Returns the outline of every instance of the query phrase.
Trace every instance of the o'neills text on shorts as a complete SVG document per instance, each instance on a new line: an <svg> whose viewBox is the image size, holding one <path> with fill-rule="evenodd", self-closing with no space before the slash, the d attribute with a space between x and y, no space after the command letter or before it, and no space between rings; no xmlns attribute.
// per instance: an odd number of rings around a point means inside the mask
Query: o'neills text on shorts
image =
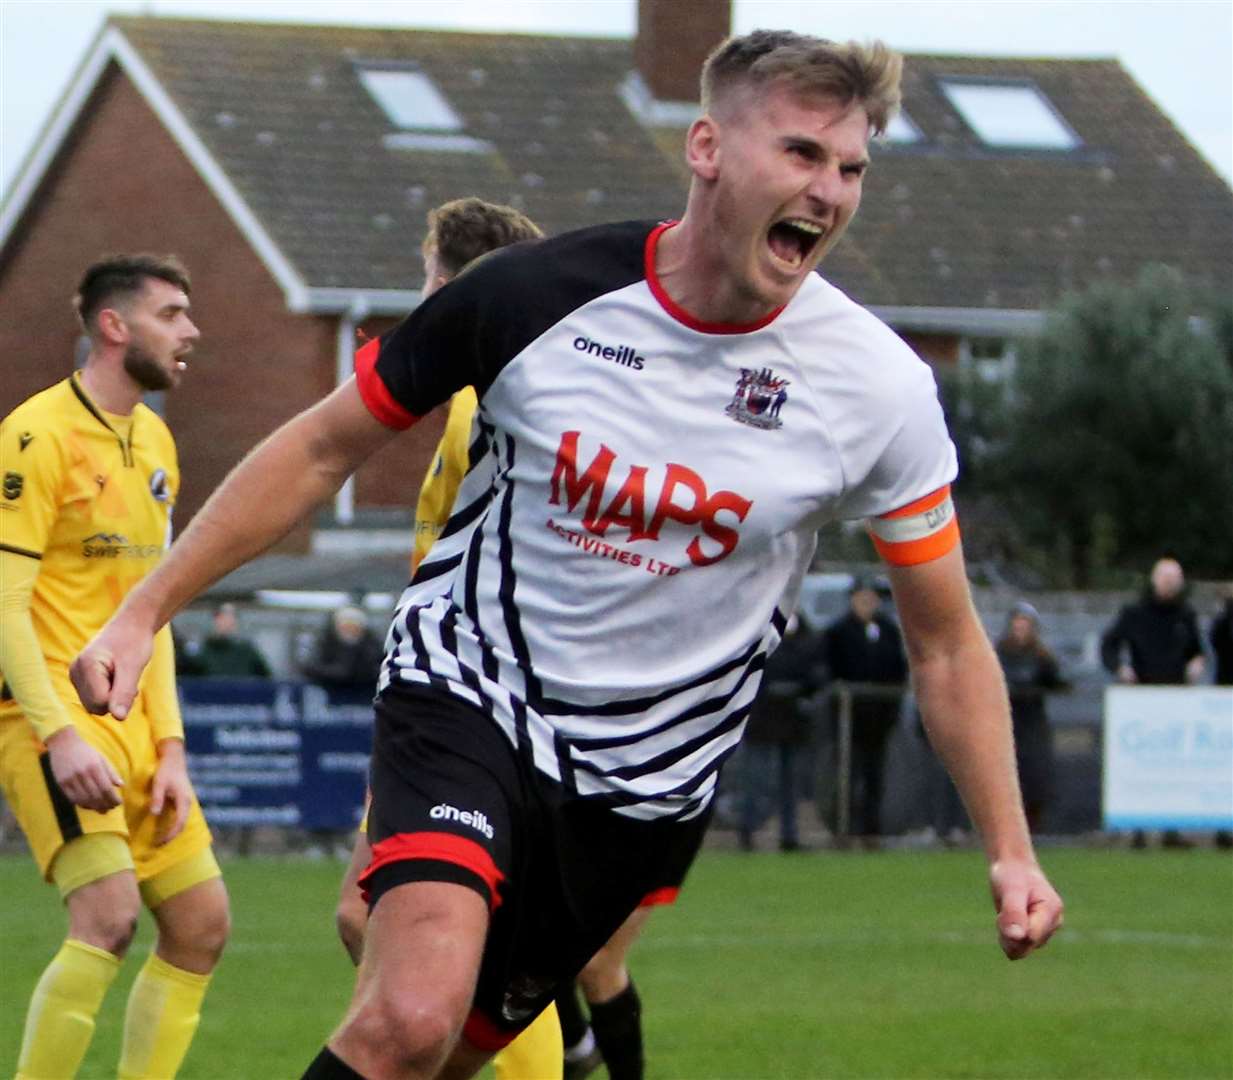
<svg viewBox="0 0 1233 1080"><path fill-rule="evenodd" d="M494 831L486 815L481 811L462 811L455 807L447 804L439 804L430 810L430 817L435 820L454 821L475 829L491 840L494 836Z"/></svg>

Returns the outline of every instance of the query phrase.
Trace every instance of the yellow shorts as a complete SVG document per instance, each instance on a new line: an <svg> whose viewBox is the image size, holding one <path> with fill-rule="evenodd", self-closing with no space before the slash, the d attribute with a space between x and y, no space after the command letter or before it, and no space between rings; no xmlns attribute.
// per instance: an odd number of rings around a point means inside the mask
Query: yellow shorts
<svg viewBox="0 0 1233 1080"><path fill-rule="evenodd" d="M209 848L212 838L195 797L184 829L172 842L159 846L155 840L174 818L170 806L158 819L149 812L150 792L158 761L151 727L138 705L124 722L88 714L78 701L66 674L52 671L52 682L80 735L107 757L122 778L121 805L103 814L72 805L51 776L46 750L14 702L0 706L0 787L24 833L45 880L52 881L52 863L65 844L80 836L96 833L114 833L126 838L138 882L143 883Z"/></svg>

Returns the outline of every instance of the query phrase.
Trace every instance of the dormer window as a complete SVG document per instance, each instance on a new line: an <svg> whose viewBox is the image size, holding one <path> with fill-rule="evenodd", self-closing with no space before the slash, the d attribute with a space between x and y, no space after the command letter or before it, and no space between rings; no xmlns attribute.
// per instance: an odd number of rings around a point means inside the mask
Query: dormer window
<svg viewBox="0 0 1233 1080"><path fill-rule="evenodd" d="M947 99L971 130L988 146L999 148L1069 150L1077 148L1081 141L1038 87L1028 80L999 81L982 79L942 78L941 88Z"/></svg>

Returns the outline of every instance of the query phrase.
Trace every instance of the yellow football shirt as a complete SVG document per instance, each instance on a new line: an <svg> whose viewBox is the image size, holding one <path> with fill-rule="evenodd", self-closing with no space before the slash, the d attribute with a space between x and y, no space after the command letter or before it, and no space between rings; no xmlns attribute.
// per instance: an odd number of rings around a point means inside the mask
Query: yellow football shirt
<svg viewBox="0 0 1233 1080"><path fill-rule="evenodd" d="M446 425L435 454L421 487L416 509L414 548L412 558L412 573L416 569L448 522L459 486L468 469L470 438L473 417L479 403L474 387L466 387L455 394L450 401Z"/></svg>
<svg viewBox="0 0 1233 1080"><path fill-rule="evenodd" d="M129 591L157 564L170 540L171 516L180 480L174 441L162 419L141 403L128 418L106 413L88 397L77 374L27 399L0 423L0 551L39 561L29 611L42 655L51 676L63 675L76 654L104 624Z"/></svg>

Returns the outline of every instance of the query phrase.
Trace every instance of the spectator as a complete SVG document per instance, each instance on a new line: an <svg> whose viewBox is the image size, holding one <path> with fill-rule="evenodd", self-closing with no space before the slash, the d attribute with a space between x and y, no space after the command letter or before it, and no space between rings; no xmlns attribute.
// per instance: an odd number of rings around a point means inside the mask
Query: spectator
<svg viewBox="0 0 1233 1080"><path fill-rule="evenodd" d="M1152 568L1149 589L1138 602L1123 607L1114 623L1101 639L1101 654L1104 667L1123 684L1177 685L1198 683L1203 676L1205 664L1196 614L1185 598L1185 579L1181 565L1173 558L1161 558Z"/></svg>
<svg viewBox="0 0 1233 1080"><path fill-rule="evenodd" d="M1065 688L1068 684L1061 678L1057 661L1040 636L1039 614L1030 603L1020 602L1012 607L1005 632L995 647L1007 681L1010 698L1017 764L1026 817L1032 833L1040 832L1050 793L1053 771L1053 751L1045 704L1045 693Z"/></svg>
<svg viewBox="0 0 1233 1080"><path fill-rule="evenodd" d="M849 596L849 612L826 628L825 656L831 679L867 687L854 693L852 705L852 730L851 821L853 829L874 845L883 832L880 815L888 740L899 719L908 670L901 634L893 619L880 611L882 597L875 581L858 577L854 582ZM832 697L834 713L838 716L839 698ZM886 690L869 689L869 683L884 686Z"/></svg>
<svg viewBox="0 0 1233 1080"><path fill-rule="evenodd" d="M1223 609L1215 618L1209 631L1209 641L1215 657L1215 684L1221 686L1233 686L1233 586L1230 586L1229 594L1225 598Z"/></svg>
<svg viewBox="0 0 1233 1080"><path fill-rule="evenodd" d="M1125 606L1101 640L1101 657L1105 667L1122 684L1177 685L1198 683L1203 676L1205 663L1196 614L1185 598L1185 580L1182 568L1175 559L1166 557L1158 560L1152 568L1149 587L1139 602ZM1189 847L1189 843L1174 829L1163 833L1162 844L1169 847ZM1146 833L1137 829L1132 836L1132 846L1146 847Z"/></svg>
<svg viewBox="0 0 1233 1080"><path fill-rule="evenodd" d="M740 836L742 849L753 850L753 835L762 819L761 806L767 779L773 776L779 799L780 850L788 852L801 849L797 820L797 773L799 749L808 742L810 731L810 697L821 687L823 679L820 639L796 613L788 621L782 643L767 661L763 682L751 712L745 736L745 771Z"/></svg>
<svg viewBox="0 0 1233 1080"><path fill-rule="evenodd" d="M313 653L302 670L307 678L328 688L341 689L345 688L368 689L375 692L380 666L384 656L384 643L371 628L367 614L359 606L347 605L336 610L316 643Z"/></svg>
<svg viewBox="0 0 1233 1080"><path fill-rule="evenodd" d="M222 678L268 678L272 675L269 666L259 649L238 631L238 617L235 605L228 602L220 605L214 613L212 632L199 643L185 645L178 671L187 676Z"/></svg>
<svg viewBox="0 0 1233 1080"><path fill-rule="evenodd" d="M1209 640L1216 660L1214 683L1219 686L1233 686L1233 586L1230 586L1222 611L1215 618L1209 631ZM1215 835L1216 846L1223 848L1233 848L1233 833L1228 830L1219 830Z"/></svg>

